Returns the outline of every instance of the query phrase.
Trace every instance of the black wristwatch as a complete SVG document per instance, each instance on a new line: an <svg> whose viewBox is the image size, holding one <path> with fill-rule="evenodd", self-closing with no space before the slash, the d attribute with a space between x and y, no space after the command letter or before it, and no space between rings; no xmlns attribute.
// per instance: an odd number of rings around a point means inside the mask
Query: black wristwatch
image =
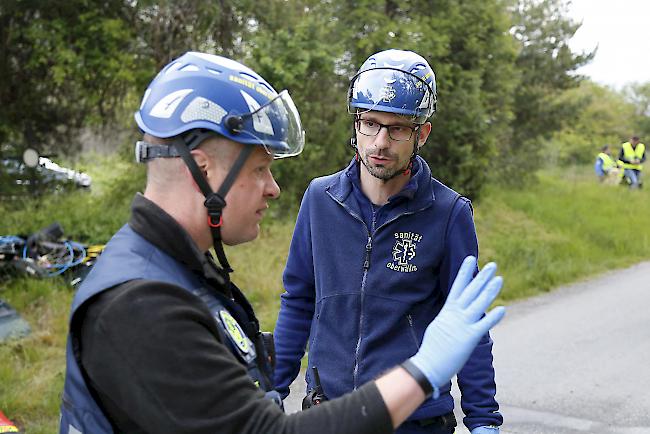
<svg viewBox="0 0 650 434"><path fill-rule="evenodd" d="M432 396L436 400L439 396L439 392L438 388L433 386L419 368L408 359L400 365L401 367L407 371L415 380L425 393L425 397L428 398Z"/></svg>

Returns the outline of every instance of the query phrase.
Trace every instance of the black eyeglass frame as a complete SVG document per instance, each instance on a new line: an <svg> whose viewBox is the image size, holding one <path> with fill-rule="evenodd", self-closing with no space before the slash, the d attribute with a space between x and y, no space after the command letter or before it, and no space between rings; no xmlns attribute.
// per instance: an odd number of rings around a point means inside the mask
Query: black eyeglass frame
<svg viewBox="0 0 650 434"><path fill-rule="evenodd" d="M402 142L411 140L414 132L419 132L422 125L418 124L414 127L403 125L388 125L382 124L374 120L364 119L357 117L354 122L356 131L363 135L368 137L372 137L377 136L380 132L382 128L386 128L389 136L391 140L398 141ZM401 139L397 139L392 136L391 131L391 127L407 128L411 130L408 138ZM360 124L362 121L371 122L380 126L375 134L367 134L361 131Z"/></svg>

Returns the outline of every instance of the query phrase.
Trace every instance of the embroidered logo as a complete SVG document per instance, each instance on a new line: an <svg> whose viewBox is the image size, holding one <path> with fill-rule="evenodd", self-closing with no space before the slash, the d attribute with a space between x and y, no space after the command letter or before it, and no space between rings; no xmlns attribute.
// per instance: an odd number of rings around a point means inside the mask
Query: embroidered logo
<svg viewBox="0 0 650 434"><path fill-rule="evenodd" d="M228 311L224 310L220 310L219 314L227 332L229 337L232 341L242 353L247 354L249 353L251 349L249 341L241 327Z"/></svg>
<svg viewBox="0 0 650 434"><path fill-rule="evenodd" d="M387 268L400 272L413 272L418 270L417 266L411 262L415 257L417 244L422 240L422 236L419 234L411 232L395 232L394 236L396 240L392 250L392 261L386 264Z"/></svg>

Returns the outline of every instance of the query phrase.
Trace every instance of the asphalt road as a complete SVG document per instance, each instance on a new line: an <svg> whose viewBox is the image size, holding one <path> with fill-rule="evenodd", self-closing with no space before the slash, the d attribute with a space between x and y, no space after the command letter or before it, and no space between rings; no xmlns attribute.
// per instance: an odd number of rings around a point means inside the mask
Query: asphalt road
<svg viewBox="0 0 650 434"><path fill-rule="evenodd" d="M557 289L550 293L508 306L506 318L493 330L495 363L498 391L497 396L505 422L501 432L507 434L650 434L650 262L645 262L624 270L613 272L588 281ZM300 376L291 388L295 392L284 402L288 412L298 411L305 384ZM463 426L458 428L457 434L467 433ZM460 422L463 414L459 412L456 416Z"/></svg>

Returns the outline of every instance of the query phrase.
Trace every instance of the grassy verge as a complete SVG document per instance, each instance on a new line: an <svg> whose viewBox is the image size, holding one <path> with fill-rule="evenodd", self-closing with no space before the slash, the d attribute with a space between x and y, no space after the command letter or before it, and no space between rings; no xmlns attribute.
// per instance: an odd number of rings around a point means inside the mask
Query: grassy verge
<svg viewBox="0 0 650 434"><path fill-rule="evenodd" d="M29 434L50 434L58 430L58 415L65 368L65 343L67 323L67 316L72 296L71 292L61 280L43 280L21 279L2 286L0 297L11 304L31 326L32 333L24 339L11 341L0 345L0 410Z"/></svg>
<svg viewBox="0 0 650 434"><path fill-rule="evenodd" d="M650 191L630 191L626 187L601 185L596 182L589 168L572 168L541 173L539 184L527 190L513 191L490 189L476 210L475 214L481 254L481 263L493 260L497 261L506 281L500 302L527 297L549 290L554 287L635 263L650 258L650 235L647 229L647 220L650 215Z"/></svg>
<svg viewBox="0 0 650 434"><path fill-rule="evenodd" d="M474 210L481 251L481 264L494 259L498 262L506 283L500 303L523 298L547 291L554 287L650 258L650 236L647 231L647 219L650 214L650 192L600 185L595 182L589 167L545 172L540 175L540 183L526 190L516 192L491 187ZM40 280L20 279L0 284L0 297L14 306L32 326L33 332L28 338L0 345L0 410L31 434L50 433L56 431L60 395L63 382L66 323L72 291L62 280ZM63 197L42 201L36 208L10 209L2 204L3 221L0 235L33 231L58 219L68 234L80 234L92 241L103 241L127 219L129 202L133 192L141 185L141 174L120 175L120 168L111 166L111 172L102 172L103 180L92 195ZM293 226L293 218L288 218L263 226L259 241L227 250L235 271L234 280L249 296L266 331L273 328L282 290L281 277Z"/></svg>

